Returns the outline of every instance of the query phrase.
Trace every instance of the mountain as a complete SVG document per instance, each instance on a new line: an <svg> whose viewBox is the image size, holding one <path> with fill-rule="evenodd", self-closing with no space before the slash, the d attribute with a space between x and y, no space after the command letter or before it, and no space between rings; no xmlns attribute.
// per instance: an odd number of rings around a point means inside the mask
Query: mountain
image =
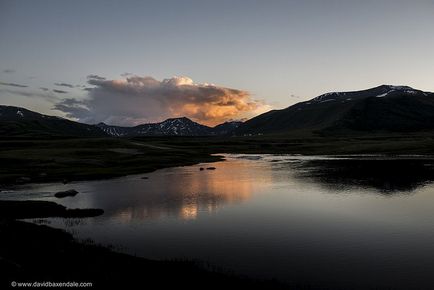
<svg viewBox="0 0 434 290"><path fill-rule="evenodd" d="M296 134L301 133L340 134L378 132L405 132L434 130L434 93L419 90L406 86L381 85L377 87L365 90L348 92L334 92L321 95L308 101L298 103L282 110L273 110L246 121L235 131L235 135L281 134L292 133Z"/></svg>
<svg viewBox="0 0 434 290"><path fill-rule="evenodd" d="M171 118L159 123L154 123L144 124L133 127L125 127L108 125L104 123L100 123L95 126L99 127L102 130L109 135L118 137L141 136L196 136L211 135L212 128L202 125L191 120L185 117L180 118Z"/></svg>
<svg viewBox="0 0 434 290"><path fill-rule="evenodd" d="M24 108L11 106L0 105L0 136L19 136L23 137L40 136L71 136L96 137L107 136L100 128L94 126L72 121L58 117L45 115L28 110Z"/></svg>
<svg viewBox="0 0 434 290"><path fill-rule="evenodd" d="M185 117L177 118L171 118L159 123L154 123L144 124L133 127L125 127L108 125L104 123L100 123L96 125L90 125L72 121L59 117L45 115L19 107L0 105L0 136L30 137L43 136L65 136L98 137L108 136L119 137L146 136L202 136L225 135L230 135L242 122L236 121L228 122L212 127L205 126L195 122Z"/></svg>
<svg viewBox="0 0 434 290"><path fill-rule="evenodd" d="M146 136L201 136L224 135L229 135L243 122L234 121L221 124L214 127L209 127L195 122L185 117L179 118L171 118L159 123L152 123L144 124L133 127L125 127L108 125L104 123L97 124L96 126L103 130L106 134L117 137Z"/></svg>
<svg viewBox="0 0 434 290"><path fill-rule="evenodd" d="M212 128L213 135L230 135L244 122L240 121L229 121L218 125Z"/></svg>

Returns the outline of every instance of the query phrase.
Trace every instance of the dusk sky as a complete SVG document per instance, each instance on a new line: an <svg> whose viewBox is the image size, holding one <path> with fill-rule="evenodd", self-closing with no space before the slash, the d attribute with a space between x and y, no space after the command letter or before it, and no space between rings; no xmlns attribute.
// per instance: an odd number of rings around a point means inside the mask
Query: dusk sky
<svg viewBox="0 0 434 290"><path fill-rule="evenodd" d="M273 108L282 108L327 92L365 89L383 84L406 85L426 91L434 91L434 1L424 0L308 1L161 1L44 1L0 0L0 103L25 107L46 114L65 116L89 123L104 121L112 124L130 125L184 115L202 123L213 125L226 120L246 118Z"/></svg>

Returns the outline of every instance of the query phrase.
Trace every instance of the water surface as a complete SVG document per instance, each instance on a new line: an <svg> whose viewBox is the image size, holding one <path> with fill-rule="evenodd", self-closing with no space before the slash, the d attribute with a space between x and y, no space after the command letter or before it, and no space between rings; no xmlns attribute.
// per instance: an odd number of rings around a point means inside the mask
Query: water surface
<svg viewBox="0 0 434 290"><path fill-rule="evenodd" d="M46 219L55 227L67 229L80 239L90 239L106 245L114 245L118 250L152 259L197 259L242 274L310 285L314 287L318 285L367 288L375 286L405 289L433 288L434 260L434 161L425 157L411 156L392 158L377 156L344 156L338 157L316 156L310 157L282 155L226 155L226 161L209 164L163 169L149 174L130 176L111 180L57 184L40 184L21 187L14 191L0 193L2 198L13 198L51 200L72 208L101 208L106 211L103 216L78 220L68 219ZM72 188L80 192L77 196L60 199L53 198L54 192ZM213 165L217 170L198 170Z"/></svg>

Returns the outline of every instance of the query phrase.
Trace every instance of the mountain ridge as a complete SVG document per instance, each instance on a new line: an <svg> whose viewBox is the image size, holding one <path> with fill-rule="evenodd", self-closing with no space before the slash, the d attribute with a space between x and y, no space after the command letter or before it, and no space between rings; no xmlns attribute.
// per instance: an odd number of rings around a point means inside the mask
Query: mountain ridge
<svg viewBox="0 0 434 290"><path fill-rule="evenodd" d="M170 118L158 123L150 123L129 127L109 125L102 122L93 125L77 122L60 117L41 114L21 107L4 105L0 105L0 134L4 136L72 136L95 137L109 136L116 137L155 136L202 136L225 135L229 135L243 122L237 121L226 122L213 127L209 127L193 121L186 117Z"/></svg>
<svg viewBox="0 0 434 290"><path fill-rule="evenodd" d="M243 122L237 121L226 122L213 127L211 127L197 123L186 117L181 117L177 118L170 118L158 123L153 123L141 124L136 126L130 127L117 126L113 125L108 125L104 123L95 124L106 133L112 136L120 137L143 136L201 136L224 135L229 135Z"/></svg>
<svg viewBox="0 0 434 290"><path fill-rule="evenodd" d="M270 111L255 117L247 121L239 128L234 131L236 135L286 134L347 134L385 131L390 132L402 132L414 130L434 130L434 93L419 90L406 86L381 85L376 87L364 90L345 92L332 92L324 94L306 101L297 103L284 109Z"/></svg>

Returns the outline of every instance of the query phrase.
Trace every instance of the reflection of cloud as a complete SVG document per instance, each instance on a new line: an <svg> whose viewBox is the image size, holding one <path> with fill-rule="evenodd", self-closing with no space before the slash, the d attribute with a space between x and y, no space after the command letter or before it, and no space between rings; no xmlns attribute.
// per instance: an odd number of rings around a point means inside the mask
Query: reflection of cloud
<svg viewBox="0 0 434 290"><path fill-rule="evenodd" d="M125 79L113 80L108 80L97 75L90 75L87 82L94 86L88 93L88 99L70 106L61 101L56 108L66 113L70 117L76 118L84 122L93 123L102 122L121 125L135 125L175 117L186 116L196 121L210 125L214 125L230 119L238 119L249 116L263 108L263 104L258 101L252 100L248 92L209 84L202 84L194 83L189 77L175 77L159 81L151 77L130 76ZM75 115L76 105L89 110L85 116L82 110L80 115Z"/></svg>
<svg viewBox="0 0 434 290"><path fill-rule="evenodd" d="M241 160L233 160L229 162L220 162L216 164L217 170L213 171L199 171L199 167L193 166L186 169L176 168L172 174L156 173L147 180L137 184L137 188L130 184L127 189L131 192L137 190L137 194L131 194L138 197L130 203L126 204L116 203L113 213L120 220L127 223L133 220L156 219L168 216L174 216L181 219L189 220L198 218L202 214L209 214L228 204L235 204L243 202L251 198L253 188L270 181L271 177L266 170L261 169L261 178L256 177L257 172L251 169L251 161ZM122 191L121 187L113 190L117 192ZM101 206L107 209L109 215L109 206ZM146 194L141 191L145 188Z"/></svg>
<svg viewBox="0 0 434 290"><path fill-rule="evenodd" d="M10 74L15 73L15 70L11 69L4 69L3 72L4 73Z"/></svg>
<svg viewBox="0 0 434 290"><path fill-rule="evenodd" d="M28 87L27 85L17 84L18 83L4 82L0 82L0 85L6 86L10 86L15 87L24 88Z"/></svg>

